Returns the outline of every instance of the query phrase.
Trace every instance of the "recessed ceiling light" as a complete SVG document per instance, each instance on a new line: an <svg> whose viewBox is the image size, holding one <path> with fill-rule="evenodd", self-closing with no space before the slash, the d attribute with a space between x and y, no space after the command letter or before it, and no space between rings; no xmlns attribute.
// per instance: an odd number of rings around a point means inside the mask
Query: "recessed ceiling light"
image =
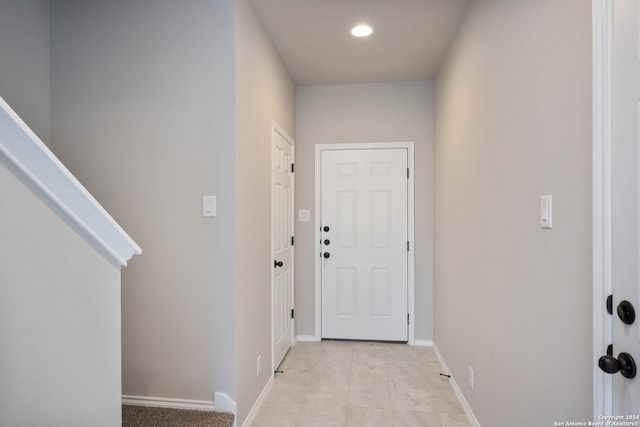
<svg viewBox="0 0 640 427"><path fill-rule="evenodd" d="M363 24L355 26L351 31L351 34L356 37L364 37L368 36L372 34L373 30L370 26Z"/></svg>

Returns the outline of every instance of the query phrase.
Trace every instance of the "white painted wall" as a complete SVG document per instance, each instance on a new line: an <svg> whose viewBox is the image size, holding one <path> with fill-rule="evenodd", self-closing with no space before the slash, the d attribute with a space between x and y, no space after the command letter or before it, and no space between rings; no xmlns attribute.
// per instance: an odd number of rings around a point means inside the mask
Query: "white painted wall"
<svg viewBox="0 0 640 427"><path fill-rule="evenodd" d="M51 121L50 83L49 10L49 0L0 0L0 95L18 114L40 138L46 144L50 145Z"/></svg>
<svg viewBox="0 0 640 427"><path fill-rule="evenodd" d="M85 425L111 427L121 425L120 393L121 387L120 294L120 268L107 260L42 201L4 163L0 163L0 336L0 426L56 426Z"/></svg>
<svg viewBox="0 0 640 427"><path fill-rule="evenodd" d="M237 405L239 426L269 379L271 369L270 238L270 131L273 118L293 135L295 88L247 1L223 1L189 0L189 4L154 0L104 2L79 0L64 0L52 8L53 133L57 153L71 166L145 249L144 255L132 263L123 276L123 395L211 401L214 391L226 393ZM201 195L217 195L218 216L214 219L201 219ZM263 358L263 374L256 378L256 356Z"/></svg>
<svg viewBox="0 0 640 427"><path fill-rule="evenodd" d="M337 143L415 141L415 263L416 339L429 340L433 337L433 159L433 86L431 81L337 85L299 86L296 92L296 210L310 210L312 215L311 222L296 222L296 335L315 335L314 264L316 257L314 239L314 144Z"/></svg>
<svg viewBox="0 0 640 427"><path fill-rule="evenodd" d="M482 426L552 426L554 421L586 421L592 418L591 213L591 3L580 0L511 0L487 0L473 2L436 81L436 105L435 342ZM553 194L553 230L539 229L540 195ZM474 367L475 389L468 388L467 367Z"/></svg>
<svg viewBox="0 0 640 427"><path fill-rule="evenodd" d="M295 86L260 24L252 7L247 0L237 0L236 117L236 223L237 347L237 372L238 392L237 425L242 425L250 410L272 374L271 337L271 277L273 266L271 256L271 122L274 118L291 136L295 131ZM256 360L258 355L262 355L262 373L260 377L256 377Z"/></svg>
<svg viewBox="0 0 640 427"><path fill-rule="evenodd" d="M214 391L223 392L235 400L236 390L235 190L235 2L231 0L190 0L178 2L170 0L62 0L51 3L52 130L55 152L144 249L143 256L135 258L123 273L122 314L123 395L194 400L212 402ZM201 197L205 194L217 195L217 218L201 218Z"/></svg>

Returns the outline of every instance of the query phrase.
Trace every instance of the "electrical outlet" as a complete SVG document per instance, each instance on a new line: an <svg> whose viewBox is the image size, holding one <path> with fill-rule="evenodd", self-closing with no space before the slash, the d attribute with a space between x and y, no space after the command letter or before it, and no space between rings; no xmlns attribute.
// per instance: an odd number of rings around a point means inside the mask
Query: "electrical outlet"
<svg viewBox="0 0 640 427"><path fill-rule="evenodd" d="M471 366L469 366L468 369L468 381L470 389L473 390L474 388L474 374L473 370Z"/></svg>
<svg viewBox="0 0 640 427"><path fill-rule="evenodd" d="M262 356L260 355L257 356L256 365L256 376L258 376L258 378L261 374L262 368Z"/></svg>

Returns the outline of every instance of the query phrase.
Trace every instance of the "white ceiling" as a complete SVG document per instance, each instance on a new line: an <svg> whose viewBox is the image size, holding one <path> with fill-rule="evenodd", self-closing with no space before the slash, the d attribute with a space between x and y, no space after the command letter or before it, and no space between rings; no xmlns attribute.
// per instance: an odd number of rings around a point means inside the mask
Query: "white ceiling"
<svg viewBox="0 0 640 427"><path fill-rule="evenodd" d="M296 83L301 84L327 84L419 80L433 78L444 55L456 32L469 0L251 0L260 19ZM369 37L360 39L351 36L350 29L357 24L365 22L374 28L374 33Z"/></svg>

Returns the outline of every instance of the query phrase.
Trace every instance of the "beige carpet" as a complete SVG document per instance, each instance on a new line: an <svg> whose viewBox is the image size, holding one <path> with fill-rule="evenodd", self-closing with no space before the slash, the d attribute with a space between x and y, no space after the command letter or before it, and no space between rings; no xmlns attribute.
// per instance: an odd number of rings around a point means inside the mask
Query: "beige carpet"
<svg viewBox="0 0 640 427"><path fill-rule="evenodd" d="M122 427L231 427L235 417L231 414L206 411L188 410L123 405L122 410Z"/></svg>

